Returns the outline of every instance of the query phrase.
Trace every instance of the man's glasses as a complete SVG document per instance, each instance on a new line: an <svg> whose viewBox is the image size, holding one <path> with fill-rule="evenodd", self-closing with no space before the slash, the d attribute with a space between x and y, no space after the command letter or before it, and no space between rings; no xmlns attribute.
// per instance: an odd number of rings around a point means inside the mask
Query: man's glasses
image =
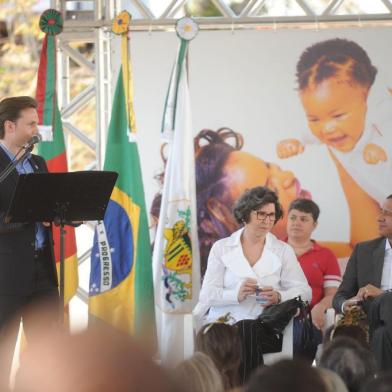
<svg viewBox="0 0 392 392"><path fill-rule="evenodd" d="M266 221L268 217L269 222L270 221L275 221L276 217L276 215L273 211L273 213L267 213L263 211L255 211L258 220Z"/></svg>

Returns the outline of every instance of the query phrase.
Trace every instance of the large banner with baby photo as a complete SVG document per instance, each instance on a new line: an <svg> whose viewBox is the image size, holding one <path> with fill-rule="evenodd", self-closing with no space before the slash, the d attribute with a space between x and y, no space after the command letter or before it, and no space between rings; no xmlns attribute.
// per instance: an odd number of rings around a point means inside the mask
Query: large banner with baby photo
<svg viewBox="0 0 392 392"><path fill-rule="evenodd" d="M388 44L392 39L392 29L361 29L347 30L207 31L202 31L189 45L189 83L196 153L196 171L199 235L203 271L210 246L215 240L228 235L239 227L232 215L232 207L237 197L247 188L264 185L276 190L286 213L290 202L299 197L311 198L320 206L321 212L314 238L331 246L339 257L347 257L356 242L378 237L377 215L384 198L392 192L392 50ZM148 203L151 207L152 221L158 216L161 185L165 148L161 149L160 130L165 97L178 42L174 33L133 33L132 43L135 83L135 110L137 114L143 175ZM276 225L274 231L280 238L285 236L287 214Z"/></svg>

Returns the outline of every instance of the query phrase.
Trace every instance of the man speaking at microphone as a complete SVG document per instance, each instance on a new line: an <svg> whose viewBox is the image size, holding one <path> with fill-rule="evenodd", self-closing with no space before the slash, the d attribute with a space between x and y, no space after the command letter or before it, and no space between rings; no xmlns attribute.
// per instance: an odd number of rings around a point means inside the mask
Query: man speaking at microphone
<svg viewBox="0 0 392 392"><path fill-rule="evenodd" d="M23 326L27 341L39 330L41 326L46 328L57 321L59 301L56 270L53 252L53 243L51 234L50 225L39 222L31 223L16 223L6 224L4 220L17 182L18 175L28 173L40 173L48 171L44 159L40 156L28 153L27 157L17 165L3 181L0 185L0 368L0 388L3 382L7 382L18 332L20 320L23 320ZM37 104L33 98L24 96L3 99L0 103L0 177L11 162L19 158L39 140ZM46 310L34 319L34 307L42 305Z"/></svg>

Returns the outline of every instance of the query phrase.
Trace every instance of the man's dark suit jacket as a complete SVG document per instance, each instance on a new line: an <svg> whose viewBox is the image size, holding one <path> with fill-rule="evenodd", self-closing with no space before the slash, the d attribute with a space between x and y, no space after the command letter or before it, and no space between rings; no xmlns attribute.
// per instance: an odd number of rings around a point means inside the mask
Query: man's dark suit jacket
<svg viewBox="0 0 392 392"><path fill-rule="evenodd" d="M342 309L342 305L344 301L356 295L359 289L367 284L371 284L379 288L381 287L381 282L384 260L386 240L384 236L373 240L360 243L356 245L349 259L341 284L336 293L333 300L333 306L337 312L341 313ZM371 299L364 302L364 306L365 312L370 304Z"/></svg>
<svg viewBox="0 0 392 392"><path fill-rule="evenodd" d="M36 227L35 223L19 223L7 224L3 222L10 203L17 182L18 174L15 169L0 186L0 295L30 295L34 289L34 283L35 263L34 259L35 243L35 233ZM46 164L42 157L35 155L31 155L30 162L35 172L48 172ZM54 282L57 284L57 276L53 252L53 242L50 229L47 229L47 242L50 246L52 255L51 260L48 260L50 270L53 275ZM10 160L6 153L0 147L0 173L9 164Z"/></svg>

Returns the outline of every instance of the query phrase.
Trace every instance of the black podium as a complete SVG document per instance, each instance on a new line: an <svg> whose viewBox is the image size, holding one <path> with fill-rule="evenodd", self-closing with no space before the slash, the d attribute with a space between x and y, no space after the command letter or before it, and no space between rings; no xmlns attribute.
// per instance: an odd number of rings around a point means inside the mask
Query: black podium
<svg viewBox="0 0 392 392"><path fill-rule="evenodd" d="M117 172L99 171L81 171L65 173L32 173L19 175L17 185L5 219L5 223L48 222L52 222L60 227L60 317L63 317L64 297L64 272L65 250L65 225L90 220L102 220L104 216L112 191L118 176Z"/></svg>

